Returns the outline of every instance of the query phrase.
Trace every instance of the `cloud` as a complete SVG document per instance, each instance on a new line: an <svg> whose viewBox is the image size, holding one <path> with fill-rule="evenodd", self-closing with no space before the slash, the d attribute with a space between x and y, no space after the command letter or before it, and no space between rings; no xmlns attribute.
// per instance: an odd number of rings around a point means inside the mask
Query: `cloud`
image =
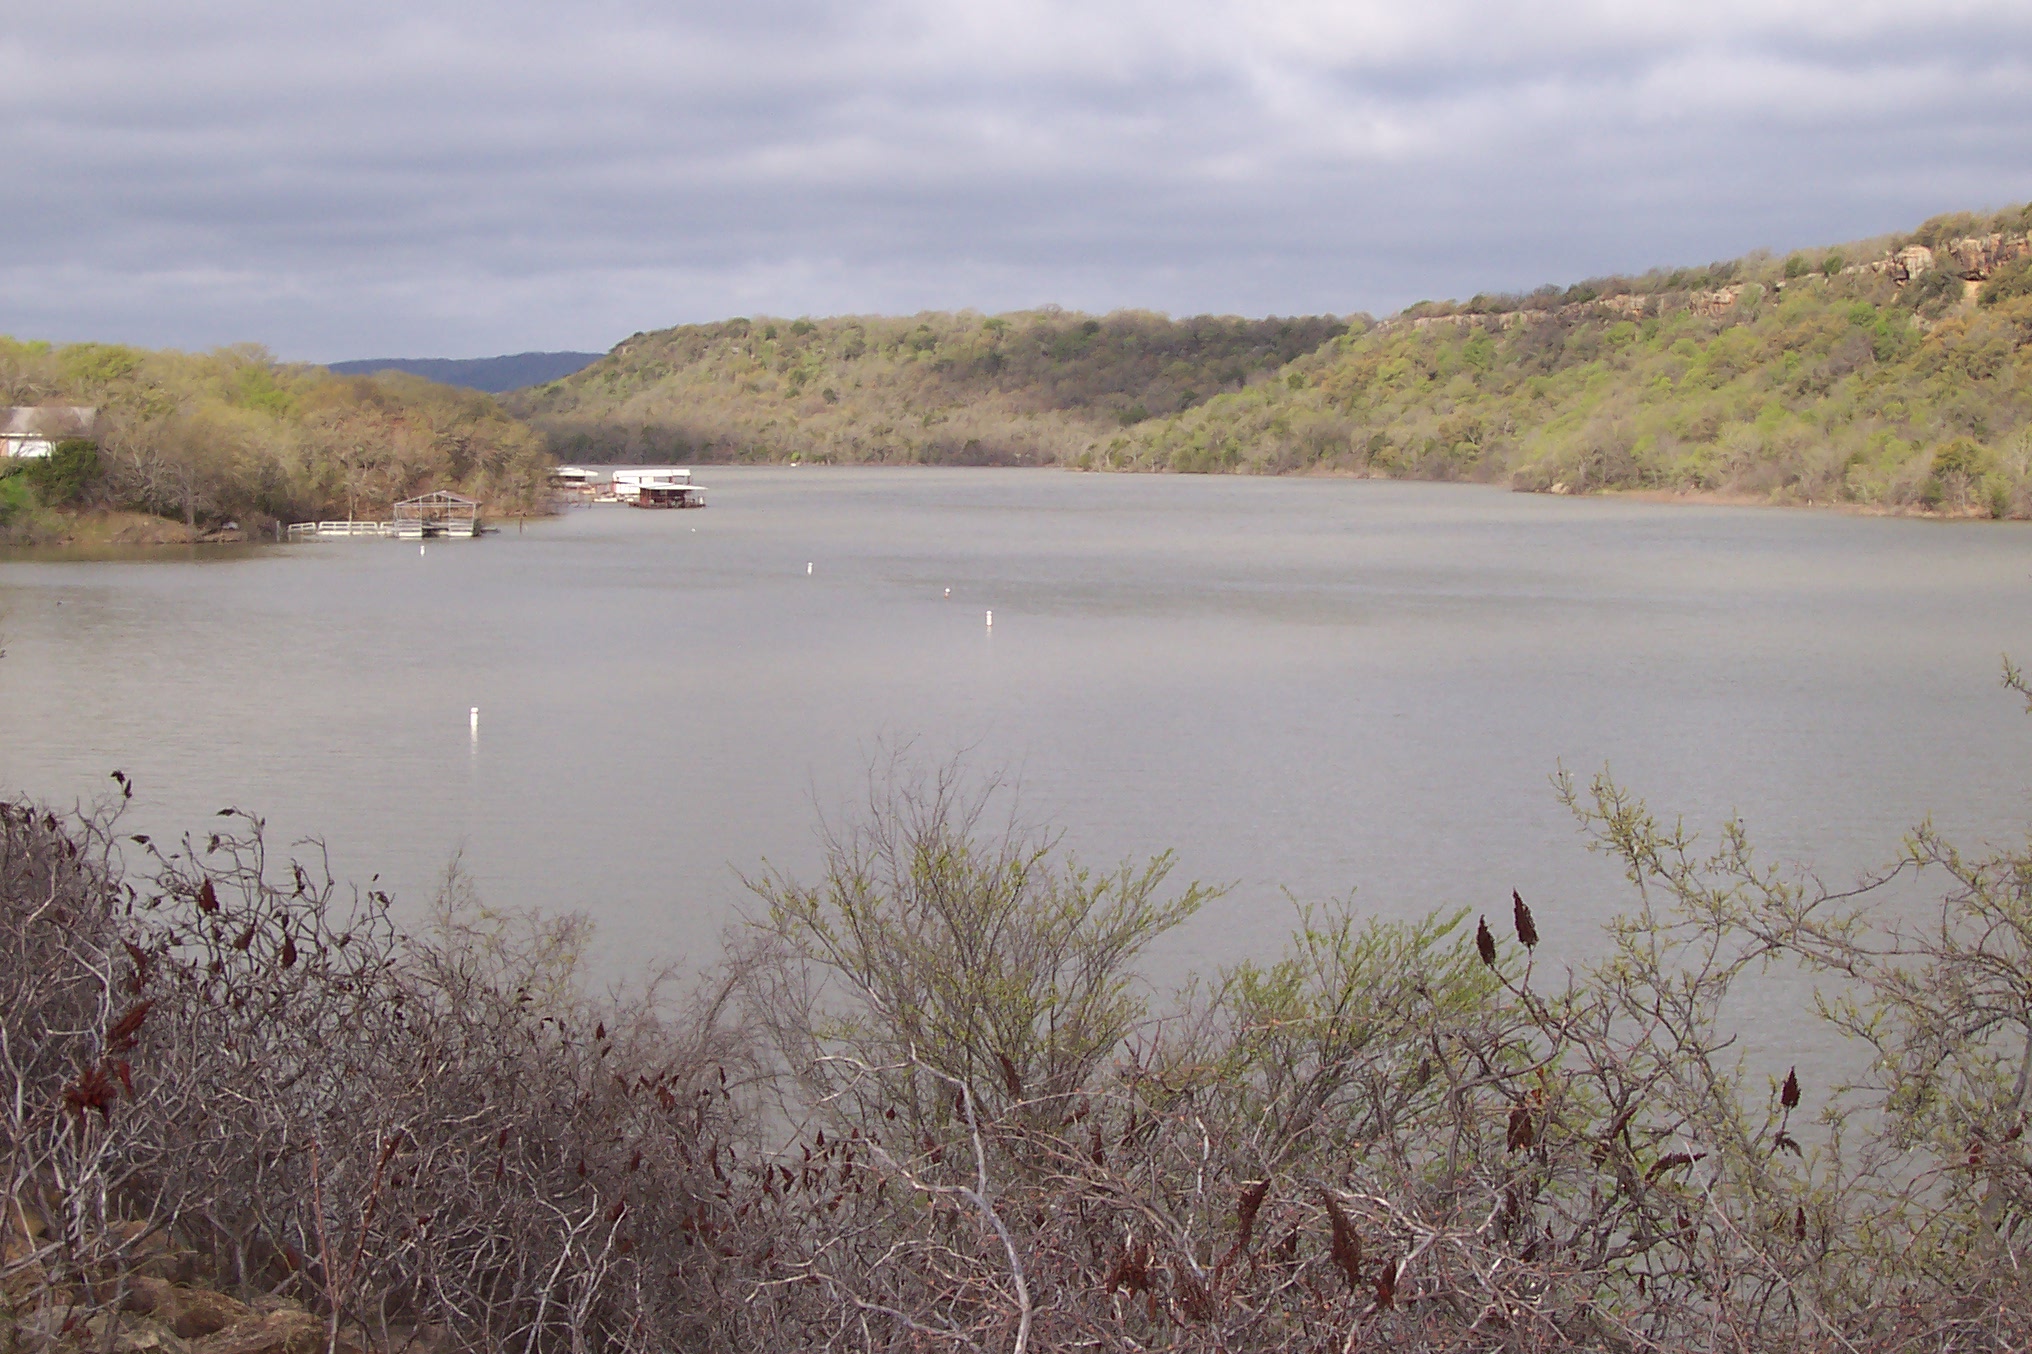
<svg viewBox="0 0 2032 1354"><path fill-rule="evenodd" d="M309 359L604 346L633 330L734 313L810 313L1033 304L1279 313L1390 309L1414 299L1851 238L1911 224L1931 212L2032 198L2032 9L1994 0L1943 3L1552 3L1061 0L559 4L74 2L17 14L0 40L0 161L17 190L0 267L0 330L67 340L96 337L196 347L252 339Z"/></svg>

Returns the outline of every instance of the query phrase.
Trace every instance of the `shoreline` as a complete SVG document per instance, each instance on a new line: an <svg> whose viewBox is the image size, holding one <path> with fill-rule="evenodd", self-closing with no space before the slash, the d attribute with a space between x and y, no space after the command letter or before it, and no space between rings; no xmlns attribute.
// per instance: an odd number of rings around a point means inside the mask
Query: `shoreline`
<svg viewBox="0 0 2032 1354"><path fill-rule="evenodd" d="M216 528L194 527L176 520L133 511L93 510L82 512L43 510L21 528L0 529L0 549L85 549L242 544L250 535L235 522Z"/></svg>
<svg viewBox="0 0 2032 1354"><path fill-rule="evenodd" d="M1642 502L1702 507L1770 508L1812 512L1831 512L1850 516L1962 523L2003 524L2026 519L2000 518L1975 510L1955 512L1891 507L1875 504L1848 502L1786 502L1763 496L1722 491L1684 491L1661 489L1617 489L1568 496L1587 498L1632 500Z"/></svg>
<svg viewBox="0 0 2032 1354"><path fill-rule="evenodd" d="M1960 523L2003 523L2022 519L1997 518L1973 509L1953 512L1850 502L1782 501L1771 496L1718 490L1614 489L1582 492L1520 489L1484 481L1410 478L1314 468L1297 474L1259 475L1231 471L1202 477L1286 480L1361 480L1409 484L1460 485L1531 495L1586 500L1617 500L1697 508L1750 508L1835 513L1850 516ZM31 529L22 539L0 529L0 552L33 551L84 552L111 550L191 549L204 546L269 544L268 534L232 523L209 529L139 512L94 510L88 512L44 514L41 525L60 525L54 535ZM704 463L700 465L737 469L791 468L911 471L927 469L1046 471L1080 475L1137 476L1183 476L1189 472L1084 468L1061 464L1021 466L959 466L864 463L845 464L779 461L759 463ZM495 520L521 526L556 514L508 514Z"/></svg>

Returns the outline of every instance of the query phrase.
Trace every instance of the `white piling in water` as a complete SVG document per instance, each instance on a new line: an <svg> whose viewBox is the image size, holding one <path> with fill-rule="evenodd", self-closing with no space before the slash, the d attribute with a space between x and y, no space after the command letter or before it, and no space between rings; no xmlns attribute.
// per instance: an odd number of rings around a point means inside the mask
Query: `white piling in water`
<svg viewBox="0 0 2032 1354"><path fill-rule="evenodd" d="M986 612L986 626L992 629L993 621L993 613L991 609Z"/></svg>
<svg viewBox="0 0 2032 1354"><path fill-rule="evenodd" d="M814 564L808 561L807 568L807 576L812 576L814 569Z"/></svg>
<svg viewBox="0 0 2032 1354"><path fill-rule="evenodd" d="M423 544L419 544L419 553L421 557L427 553L427 546Z"/></svg>
<svg viewBox="0 0 2032 1354"><path fill-rule="evenodd" d="M469 727L472 739L476 742L477 738L479 719L479 707L471 707L469 717Z"/></svg>

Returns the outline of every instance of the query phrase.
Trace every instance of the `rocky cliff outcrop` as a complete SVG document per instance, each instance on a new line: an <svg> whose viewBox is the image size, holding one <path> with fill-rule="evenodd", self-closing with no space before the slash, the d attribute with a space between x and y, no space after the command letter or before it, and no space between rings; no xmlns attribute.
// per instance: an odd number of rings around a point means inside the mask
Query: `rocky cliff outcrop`
<svg viewBox="0 0 2032 1354"><path fill-rule="evenodd" d="M1887 275L1895 282L1902 284L1940 267L1958 273L1964 281L1985 282L1998 268L2032 253L2032 239L2024 235L1991 234L1946 241L1937 249L1921 244L1908 245L1893 252L1888 257L1846 267L1844 273L1875 273Z"/></svg>
<svg viewBox="0 0 2032 1354"><path fill-rule="evenodd" d="M1604 315L1636 320L1686 311L1715 319L1733 312L1747 292L1763 290L1757 283L1743 283L1712 290L1646 293L1618 293L1552 307L1489 312L1397 317L1378 322L1374 331L1383 333L1405 328L1420 331L1435 327L1456 329L1477 327L1501 330L1549 320L1576 320Z"/></svg>
<svg viewBox="0 0 2032 1354"><path fill-rule="evenodd" d="M1392 317L1374 327L1379 334L1406 328L1414 330L1481 328L1500 330L1551 320L1573 321L1602 315L1638 320L1683 312L1719 319L1735 313L1746 296L1762 295L1765 287L1750 280L1714 289L1615 293L1553 306L1494 311ZM1984 283L1998 268L2032 254L2032 236L1993 233L1944 241L1936 247L1911 243L1878 258L1842 267L1843 275L1882 275L1899 287L1936 269L1946 268L1970 283ZM1783 291L1788 282L1774 278L1770 290Z"/></svg>

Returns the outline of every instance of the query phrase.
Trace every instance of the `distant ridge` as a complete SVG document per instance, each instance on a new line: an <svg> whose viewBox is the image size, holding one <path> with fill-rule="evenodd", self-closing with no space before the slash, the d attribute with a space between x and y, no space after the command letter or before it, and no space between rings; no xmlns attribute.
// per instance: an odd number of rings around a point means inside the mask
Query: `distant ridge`
<svg viewBox="0 0 2032 1354"><path fill-rule="evenodd" d="M540 430L554 456L577 461L1059 465L1078 469L1343 475L1485 482L1557 494L1629 490L1801 504L1850 504L1871 511L2032 519L2032 203L1996 211L1935 216L1910 232L1776 256L1762 250L1734 260L1414 306L1383 321L1360 315L1249 319L1123 311L1092 317L1052 307L992 316L966 310L904 317L740 318L635 334L581 373L503 396L503 407Z"/></svg>
<svg viewBox="0 0 2032 1354"><path fill-rule="evenodd" d="M564 352L532 352L488 358L468 359L363 359L326 364L336 374L361 375L393 370L421 376L439 383L491 393L500 393L557 380L579 371L606 354L568 351Z"/></svg>

